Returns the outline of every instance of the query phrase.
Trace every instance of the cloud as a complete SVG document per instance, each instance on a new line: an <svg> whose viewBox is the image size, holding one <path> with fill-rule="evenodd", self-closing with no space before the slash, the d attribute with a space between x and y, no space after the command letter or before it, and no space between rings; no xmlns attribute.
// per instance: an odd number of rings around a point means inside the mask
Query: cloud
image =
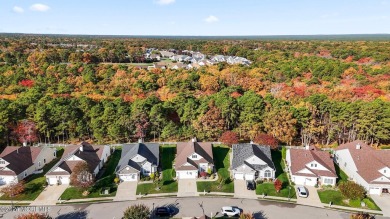
<svg viewBox="0 0 390 219"><path fill-rule="evenodd" d="M30 6L30 10L34 11L45 12L49 10L51 8L48 6L43 4L37 3L38 4L34 4Z"/></svg>
<svg viewBox="0 0 390 219"><path fill-rule="evenodd" d="M166 5L171 4L175 2L175 0L155 0L156 3L160 5Z"/></svg>
<svg viewBox="0 0 390 219"><path fill-rule="evenodd" d="M209 23L218 22L219 20L216 16L212 15L211 15L204 19L205 22Z"/></svg>
<svg viewBox="0 0 390 219"><path fill-rule="evenodd" d="M18 6L14 6L13 9L14 12L17 13L24 13L24 9Z"/></svg>

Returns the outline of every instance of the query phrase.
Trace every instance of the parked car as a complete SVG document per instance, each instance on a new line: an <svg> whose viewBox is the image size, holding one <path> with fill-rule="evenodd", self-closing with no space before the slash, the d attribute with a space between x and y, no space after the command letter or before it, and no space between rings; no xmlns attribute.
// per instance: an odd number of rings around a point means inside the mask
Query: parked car
<svg viewBox="0 0 390 219"><path fill-rule="evenodd" d="M155 215L161 217L169 217L173 215L174 213L174 209L167 207L157 207L154 212L155 212Z"/></svg>
<svg viewBox="0 0 390 219"><path fill-rule="evenodd" d="M300 185L297 189L298 196L301 197L307 198L308 197L308 193L305 187L301 186Z"/></svg>
<svg viewBox="0 0 390 219"><path fill-rule="evenodd" d="M250 190L255 190L256 188L256 183L252 180L248 180L246 181L247 189Z"/></svg>
<svg viewBox="0 0 390 219"><path fill-rule="evenodd" d="M224 216L230 216L228 217L234 216L239 217L241 213L241 209L237 207L233 206L226 206L221 208L221 214Z"/></svg>

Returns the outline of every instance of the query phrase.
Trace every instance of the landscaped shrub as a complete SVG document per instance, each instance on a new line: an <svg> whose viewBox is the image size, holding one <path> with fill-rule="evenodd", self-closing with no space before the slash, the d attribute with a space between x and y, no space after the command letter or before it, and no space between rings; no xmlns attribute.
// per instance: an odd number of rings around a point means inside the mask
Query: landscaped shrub
<svg viewBox="0 0 390 219"><path fill-rule="evenodd" d="M360 185L352 181L346 181L348 182L344 182L340 183L339 188L344 197L355 200L361 200L365 197L366 193L365 188Z"/></svg>
<svg viewBox="0 0 390 219"><path fill-rule="evenodd" d="M277 178L274 182L274 186L276 191L279 193L282 188L282 182L278 179Z"/></svg>
<svg viewBox="0 0 390 219"><path fill-rule="evenodd" d="M150 217L150 213L151 213L149 208L145 205L141 204L137 205L133 205L127 208L124 213L123 219L136 219L134 218L141 219L147 219Z"/></svg>
<svg viewBox="0 0 390 219"><path fill-rule="evenodd" d="M373 219L376 217L369 215L371 214L367 213L360 212L358 213L351 214L350 219Z"/></svg>

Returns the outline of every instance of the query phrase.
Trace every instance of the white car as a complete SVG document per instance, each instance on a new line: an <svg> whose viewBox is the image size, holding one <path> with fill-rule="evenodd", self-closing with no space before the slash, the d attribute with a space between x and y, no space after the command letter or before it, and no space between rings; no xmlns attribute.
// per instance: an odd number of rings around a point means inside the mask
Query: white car
<svg viewBox="0 0 390 219"><path fill-rule="evenodd" d="M221 208L221 214L224 216L238 216L236 217L240 216L241 212L241 209L237 208L239 207L230 206L226 206Z"/></svg>
<svg viewBox="0 0 390 219"><path fill-rule="evenodd" d="M307 198L308 197L308 193L305 187L301 186L300 185L297 189L298 196L301 197Z"/></svg>

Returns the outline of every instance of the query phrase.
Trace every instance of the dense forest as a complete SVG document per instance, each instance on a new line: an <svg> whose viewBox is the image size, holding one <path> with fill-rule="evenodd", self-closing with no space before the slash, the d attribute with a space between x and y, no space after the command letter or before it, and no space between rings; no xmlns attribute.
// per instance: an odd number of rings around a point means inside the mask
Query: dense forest
<svg viewBox="0 0 390 219"><path fill-rule="evenodd" d="M194 136L203 141L216 141L225 131L234 131L243 142L252 139L261 132L275 137L281 144L312 144L328 146L358 139L377 145L390 144L390 41L250 40L186 39L108 38L53 36L1 35L0 43L0 145L18 145L22 142L74 142L87 139L99 143L126 142L141 138L152 141L164 141L187 140ZM244 57L252 61L251 66L220 64L189 70L140 69L130 63L144 62L142 57L147 48L187 50L199 51L208 55L220 54Z"/></svg>

